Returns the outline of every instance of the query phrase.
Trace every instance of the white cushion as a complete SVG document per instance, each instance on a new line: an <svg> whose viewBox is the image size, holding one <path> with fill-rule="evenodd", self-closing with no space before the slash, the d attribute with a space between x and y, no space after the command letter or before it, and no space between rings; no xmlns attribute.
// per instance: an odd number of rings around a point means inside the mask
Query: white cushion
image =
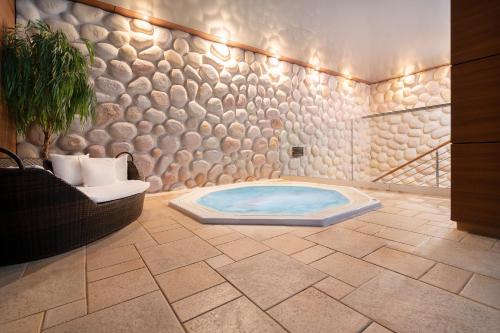
<svg viewBox="0 0 500 333"><path fill-rule="evenodd" d="M113 184L100 186L88 187L80 186L82 187L75 187L86 195L93 201L97 203L105 202L119 199L134 195L145 191L149 188L150 184L139 180L129 180L121 182L117 182Z"/></svg>
<svg viewBox="0 0 500 333"><path fill-rule="evenodd" d="M117 182L116 173L115 159L103 158L89 158L87 159L81 159L80 163L83 182L83 186L91 186L89 187L98 186L109 185Z"/></svg>
<svg viewBox="0 0 500 333"><path fill-rule="evenodd" d="M51 154L50 158L55 176L63 180L72 185L81 185L83 182L80 164L80 160L84 160L89 158L89 155L67 155Z"/></svg>
<svg viewBox="0 0 500 333"><path fill-rule="evenodd" d="M118 181L125 181L128 179L127 174L127 155L123 155L115 159L113 159L115 163L116 171L116 177Z"/></svg>

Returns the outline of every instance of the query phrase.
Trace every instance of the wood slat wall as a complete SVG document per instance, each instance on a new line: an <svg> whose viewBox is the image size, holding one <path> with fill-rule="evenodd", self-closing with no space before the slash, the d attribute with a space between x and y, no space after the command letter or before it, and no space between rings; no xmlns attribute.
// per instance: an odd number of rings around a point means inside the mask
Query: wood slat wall
<svg viewBox="0 0 500 333"><path fill-rule="evenodd" d="M8 113L5 104L0 102L0 146L4 147L12 151L16 152L16 134L15 127L14 123ZM0 3L0 38L3 38L2 34L3 34L4 27L11 27L15 25L15 0L2 0Z"/></svg>
<svg viewBox="0 0 500 333"><path fill-rule="evenodd" d="M452 173L451 186L451 218L457 222L459 229L494 237L500 237L500 30L500 1L487 1L451 0L451 50L452 68L451 75L452 105L451 128L452 149L451 168Z"/></svg>

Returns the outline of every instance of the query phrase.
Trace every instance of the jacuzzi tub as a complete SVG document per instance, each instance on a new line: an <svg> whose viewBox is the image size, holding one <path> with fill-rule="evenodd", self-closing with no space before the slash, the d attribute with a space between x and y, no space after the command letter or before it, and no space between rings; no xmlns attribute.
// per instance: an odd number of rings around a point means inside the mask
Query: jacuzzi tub
<svg viewBox="0 0 500 333"><path fill-rule="evenodd" d="M379 201L354 188L349 187L286 181L288 182L261 182L241 183L196 189L184 195L170 201L169 205L189 215L203 223L210 224L241 224L325 226L339 222L381 207Z"/></svg>

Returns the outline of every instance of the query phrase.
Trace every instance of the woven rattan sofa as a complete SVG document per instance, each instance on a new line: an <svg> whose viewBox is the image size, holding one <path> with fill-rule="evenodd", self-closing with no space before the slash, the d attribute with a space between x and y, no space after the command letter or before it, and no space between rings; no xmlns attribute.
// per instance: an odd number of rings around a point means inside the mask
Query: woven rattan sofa
<svg viewBox="0 0 500 333"><path fill-rule="evenodd" d="M0 151L11 158L1 158L0 181L0 266L18 263L53 256L79 247L94 241L118 230L129 224L138 218L142 211L145 196L145 192L140 193L116 200L100 203L96 203L75 187L58 178L48 171L51 167L50 162L31 159L26 161L32 164L44 165L46 169L25 166L22 160L13 153L0 147ZM131 158L128 162L127 179L142 180L140 173ZM6 161L11 161L14 167L6 167Z"/></svg>

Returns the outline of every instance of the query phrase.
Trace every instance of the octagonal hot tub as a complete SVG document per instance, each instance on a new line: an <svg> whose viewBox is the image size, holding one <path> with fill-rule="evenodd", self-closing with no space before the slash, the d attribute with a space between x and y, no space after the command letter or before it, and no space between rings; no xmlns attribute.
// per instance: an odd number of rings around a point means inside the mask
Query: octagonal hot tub
<svg viewBox="0 0 500 333"><path fill-rule="evenodd" d="M286 181L288 182L262 182L242 183L196 189L184 195L170 201L169 205L189 215L203 223L210 224L243 224L324 226L340 222L382 206L379 201L352 187L338 186Z"/></svg>

